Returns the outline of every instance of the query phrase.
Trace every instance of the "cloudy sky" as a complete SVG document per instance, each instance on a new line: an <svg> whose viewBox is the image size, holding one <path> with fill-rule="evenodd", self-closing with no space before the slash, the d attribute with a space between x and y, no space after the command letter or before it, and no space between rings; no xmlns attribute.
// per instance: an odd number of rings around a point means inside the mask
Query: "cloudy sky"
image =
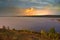
<svg viewBox="0 0 60 40"><path fill-rule="evenodd" d="M25 11L26 11L27 8L29 10L27 13L30 13L31 11L32 10L33 13L32 14L36 14L37 15L37 13L39 13L39 15L42 15L43 14L45 15L45 13L47 12L48 15L60 15L60 0L0 0L0 16L20 16L20 15L24 15L26 13ZM33 9L29 9L29 8L33 8ZM45 12L46 9L46 12ZM47 11L48 10L48 11ZM33 11L34 11L34 12Z"/></svg>

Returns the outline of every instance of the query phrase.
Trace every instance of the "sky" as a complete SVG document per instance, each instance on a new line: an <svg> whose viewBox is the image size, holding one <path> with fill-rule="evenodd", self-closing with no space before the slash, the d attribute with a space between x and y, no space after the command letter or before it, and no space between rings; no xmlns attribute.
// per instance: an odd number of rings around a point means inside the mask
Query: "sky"
<svg viewBox="0 0 60 40"><path fill-rule="evenodd" d="M0 16L15 16L28 15L60 15L60 0L0 0ZM26 11L27 11L27 12L26 13ZM45 13L45 11L46 11L46 12ZM31 12L32 12L32 13L31 14Z"/></svg>

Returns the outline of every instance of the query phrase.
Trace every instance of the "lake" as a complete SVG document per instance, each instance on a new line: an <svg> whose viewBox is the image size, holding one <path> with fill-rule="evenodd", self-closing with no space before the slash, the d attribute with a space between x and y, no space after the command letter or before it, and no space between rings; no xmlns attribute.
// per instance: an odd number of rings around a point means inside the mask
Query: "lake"
<svg viewBox="0 0 60 40"><path fill-rule="evenodd" d="M26 30L27 28L27 30L40 31L41 29L45 29L47 32L51 27L55 27L56 31L59 32L60 32L60 18L52 18L48 17L50 18L46 17L0 17L0 29L4 24L7 28L8 26L12 29L13 28L20 30Z"/></svg>

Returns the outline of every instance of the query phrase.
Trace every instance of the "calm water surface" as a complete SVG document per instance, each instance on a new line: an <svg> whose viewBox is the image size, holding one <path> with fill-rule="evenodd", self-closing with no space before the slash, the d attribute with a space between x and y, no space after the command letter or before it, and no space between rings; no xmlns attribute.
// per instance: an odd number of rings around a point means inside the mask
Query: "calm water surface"
<svg viewBox="0 0 60 40"><path fill-rule="evenodd" d="M48 30L52 27L55 27L56 31L59 32L60 32L60 18L49 18L37 17L0 17L0 29L4 24L7 28L8 25L12 30L12 28L19 29L26 29L31 30L40 31L42 29Z"/></svg>

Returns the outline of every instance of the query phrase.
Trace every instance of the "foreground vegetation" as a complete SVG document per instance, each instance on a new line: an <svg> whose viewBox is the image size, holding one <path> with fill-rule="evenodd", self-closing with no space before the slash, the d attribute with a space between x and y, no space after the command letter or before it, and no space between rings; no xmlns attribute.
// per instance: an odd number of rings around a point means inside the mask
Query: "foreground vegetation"
<svg viewBox="0 0 60 40"><path fill-rule="evenodd" d="M36 32L27 30L19 30L11 29L13 30L9 29L9 27L6 29L4 25L3 28L0 28L0 40L60 40L60 33L57 33L55 30L55 28L50 28L49 32L47 32L44 30L40 30L40 32Z"/></svg>

